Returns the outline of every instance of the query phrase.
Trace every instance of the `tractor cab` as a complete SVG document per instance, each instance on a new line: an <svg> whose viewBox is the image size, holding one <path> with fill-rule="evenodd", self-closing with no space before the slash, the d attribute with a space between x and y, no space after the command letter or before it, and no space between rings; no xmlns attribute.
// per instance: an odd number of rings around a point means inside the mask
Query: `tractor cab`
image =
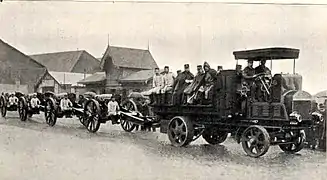
<svg viewBox="0 0 327 180"><path fill-rule="evenodd" d="M270 59L271 65L271 69L274 61L289 59L293 59L293 74L285 74L281 73L273 75L266 72L258 72L256 67L254 75L250 79L251 83L246 87L241 87L240 94L244 97L242 100L242 112L245 113L248 118L258 118L273 119L290 120L295 118L298 122L300 117L307 120L311 119L310 113L312 105L312 100L311 96L308 92L302 91L302 76L295 73L295 59L298 59L299 55L299 50L290 48L266 48L264 49L259 49L233 52L234 56L237 61L242 59L254 62L258 61L262 63ZM244 73L240 72L241 81L244 80ZM241 69L239 65L237 69ZM245 88L248 91L244 91Z"/></svg>
<svg viewBox="0 0 327 180"><path fill-rule="evenodd" d="M271 101L276 102L280 102L282 94L288 91L293 90L302 90L302 76L295 73L295 59L298 59L299 55L299 50L290 48L266 48L264 49L257 49L253 50L237 51L233 52L238 65L238 60L247 60L253 62L260 62L260 65L257 67L253 67L254 73L251 78L247 78L246 80L252 82L248 84L248 89L250 89L249 86L256 86L252 89L256 92L250 93L254 101L266 102ZM284 60L286 59L293 59L293 74L283 74L283 73L272 75L271 72L273 61ZM266 61L270 61L270 69L264 65ZM244 71L242 80L245 80L244 75Z"/></svg>

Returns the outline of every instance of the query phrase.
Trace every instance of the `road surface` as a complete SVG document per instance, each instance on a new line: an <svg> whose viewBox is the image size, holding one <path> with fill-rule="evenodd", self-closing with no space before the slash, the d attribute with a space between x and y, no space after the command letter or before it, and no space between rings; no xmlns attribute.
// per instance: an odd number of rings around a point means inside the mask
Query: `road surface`
<svg viewBox="0 0 327 180"><path fill-rule="evenodd" d="M244 153L240 144L235 143L231 138L221 145L214 146L206 144L201 138L186 148L176 148L171 146L166 135L155 132L141 132L129 133L125 132L117 125L113 126L109 123L102 125L99 132L95 134L88 133L86 129L81 125L77 119L60 119L53 128L44 123L43 116L36 116L25 122L21 122L17 117L17 113L9 112L6 118L0 118L0 180L7 180L96 180L132 179L148 180L160 179L167 180L172 179L195 180L199 179L212 180L237 180L261 180L268 179L327 180L326 154L323 152L304 150L295 155L288 155L284 153L277 147L271 147L266 155L258 159L247 157Z"/></svg>

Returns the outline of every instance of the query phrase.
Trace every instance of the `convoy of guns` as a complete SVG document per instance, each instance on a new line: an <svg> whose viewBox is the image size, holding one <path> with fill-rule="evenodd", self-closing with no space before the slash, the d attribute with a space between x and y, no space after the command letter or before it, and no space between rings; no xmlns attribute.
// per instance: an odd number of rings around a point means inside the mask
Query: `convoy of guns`
<svg viewBox="0 0 327 180"><path fill-rule="evenodd" d="M224 70L220 65L216 71L206 62L202 65L197 65L197 74L193 75L190 71L190 65L185 63L183 72L179 71L175 78L168 66L164 67L164 71L160 72L159 68L154 69L153 88L145 92L133 92L127 98L119 94L97 94L93 92L87 92L76 97L76 93L67 93L55 94L51 92L24 94L20 92L11 93L3 92L0 99L0 104L2 117L6 117L8 111L17 111L22 122L43 111L46 122L49 126L54 126L58 118L70 118L77 117L89 132L96 133L99 129L101 124L110 121L114 124L120 125L124 131L130 132L139 128L143 130L154 130L159 127L161 133L166 133L172 145L178 147L185 146L202 136L204 140L210 144L219 144L224 142L230 133L241 146L247 155L253 157L259 157L267 153L270 146L278 145L283 152L295 153L307 146L313 148L320 148L326 150L326 109L319 109L312 95L302 89L302 76L295 72L295 61L299 56L299 50L288 48L267 48L243 51L235 51L233 55L237 61L236 68ZM273 62L286 59L294 59L293 74L271 74L271 70L266 65L266 60ZM248 66L243 69L238 63L239 60L247 60ZM253 62L260 62L259 67L253 68ZM323 106L326 107L327 98Z"/></svg>

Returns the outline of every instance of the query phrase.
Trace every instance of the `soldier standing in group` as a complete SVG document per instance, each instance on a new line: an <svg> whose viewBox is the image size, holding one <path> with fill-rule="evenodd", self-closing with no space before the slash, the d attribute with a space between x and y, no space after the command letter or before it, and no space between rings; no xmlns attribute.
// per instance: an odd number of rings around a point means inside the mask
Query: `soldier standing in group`
<svg viewBox="0 0 327 180"><path fill-rule="evenodd" d="M200 85L201 84L204 77L204 72L202 66L203 65L198 65L197 68L197 73L195 77L193 82L184 90L184 94L186 95L187 99L187 103L192 104L193 104L194 100L197 100L197 92Z"/></svg>

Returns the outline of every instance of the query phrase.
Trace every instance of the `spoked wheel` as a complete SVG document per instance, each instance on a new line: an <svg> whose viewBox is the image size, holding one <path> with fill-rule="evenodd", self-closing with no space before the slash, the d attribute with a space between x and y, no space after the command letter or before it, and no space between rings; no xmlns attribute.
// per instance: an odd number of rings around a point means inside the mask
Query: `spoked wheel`
<svg viewBox="0 0 327 180"><path fill-rule="evenodd" d="M261 156L265 154L268 150L270 146L270 137L267 131L264 127L256 125L254 125L249 127L243 132L241 140L243 149L250 157L254 157L256 158Z"/></svg>
<svg viewBox="0 0 327 180"><path fill-rule="evenodd" d="M175 117L172 119L170 121L168 125L168 137L173 146L180 147L185 146L191 143L193 139L194 133L194 127L192 121L187 117L182 117L178 116L180 117Z"/></svg>
<svg viewBox="0 0 327 180"><path fill-rule="evenodd" d="M54 126L56 123L57 118L56 113L56 106L54 100L51 98L50 98L46 100L45 111L44 110L46 122L49 126Z"/></svg>
<svg viewBox="0 0 327 180"><path fill-rule="evenodd" d="M304 148L306 138L305 134L306 133L302 130L296 133L294 138L293 139L294 141L290 144L281 144L279 145L280 149L284 151L285 152L290 153L294 153L298 152Z"/></svg>
<svg viewBox="0 0 327 180"><path fill-rule="evenodd" d="M82 125L87 126L85 124L84 117L82 116L78 116L78 118Z"/></svg>
<svg viewBox="0 0 327 180"><path fill-rule="evenodd" d="M100 107L98 102L93 99L91 99L86 102L84 110L84 118L85 122L83 124L85 125L89 132L90 132L94 133L98 131L100 127L100 120L99 122L100 114Z"/></svg>
<svg viewBox="0 0 327 180"><path fill-rule="evenodd" d="M26 99L22 97L22 98L19 99L18 106L18 110L19 116L21 120L22 121L26 121L27 117L27 105L25 100Z"/></svg>
<svg viewBox="0 0 327 180"><path fill-rule="evenodd" d="M6 110L7 106L7 104L4 96L1 96L1 100L0 98L1 102L1 113L2 117L6 117L7 108Z"/></svg>
<svg viewBox="0 0 327 180"><path fill-rule="evenodd" d="M121 127L122 127L124 131L129 132L133 131L135 129L136 125L133 123L127 120L121 119ZM122 107L130 112L137 112L137 107L135 103L131 100L129 100L125 101L122 105Z"/></svg>
<svg viewBox="0 0 327 180"><path fill-rule="evenodd" d="M209 144L213 144L214 145L222 143L226 140L228 136L228 132L224 131L221 131L217 128L209 128L205 130L202 135L203 139L205 139Z"/></svg>

